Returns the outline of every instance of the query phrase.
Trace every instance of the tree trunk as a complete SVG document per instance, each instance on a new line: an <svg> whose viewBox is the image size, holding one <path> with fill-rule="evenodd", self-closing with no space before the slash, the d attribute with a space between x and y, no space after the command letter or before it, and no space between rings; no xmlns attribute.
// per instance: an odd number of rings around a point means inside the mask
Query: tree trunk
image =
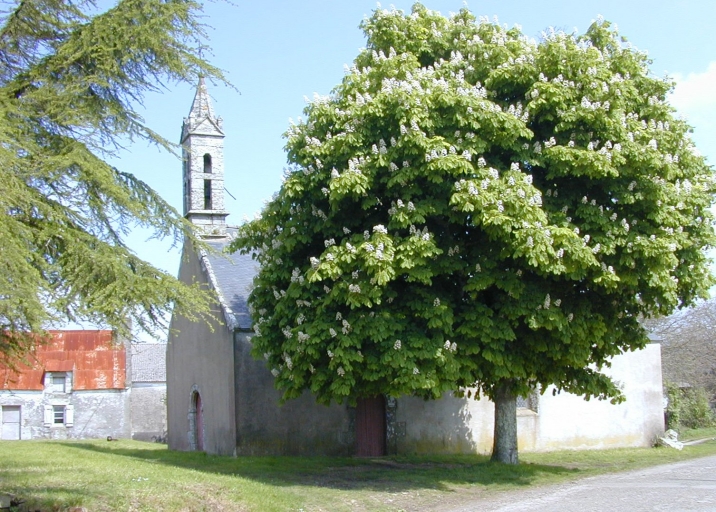
<svg viewBox="0 0 716 512"><path fill-rule="evenodd" d="M509 383L502 383L497 387L493 399L495 406L494 437L491 461L495 462L500 462L510 464L518 464L517 428L516 411L516 397Z"/></svg>

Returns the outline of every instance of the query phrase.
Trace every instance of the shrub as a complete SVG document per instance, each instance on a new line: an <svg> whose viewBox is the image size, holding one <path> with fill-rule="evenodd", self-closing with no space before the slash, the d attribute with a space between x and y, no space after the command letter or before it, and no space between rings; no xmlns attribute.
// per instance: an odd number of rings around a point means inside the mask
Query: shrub
<svg viewBox="0 0 716 512"><path fill-rule="evenodd" d="M691 388L683 389L673 383L666 383L666 390L668 401L666 412L667 422L667 427L673 429L677 430L681 427L686 428L699 428L708 427L716 425L716 418L710 406L706 392L703 388Z"/></svg>

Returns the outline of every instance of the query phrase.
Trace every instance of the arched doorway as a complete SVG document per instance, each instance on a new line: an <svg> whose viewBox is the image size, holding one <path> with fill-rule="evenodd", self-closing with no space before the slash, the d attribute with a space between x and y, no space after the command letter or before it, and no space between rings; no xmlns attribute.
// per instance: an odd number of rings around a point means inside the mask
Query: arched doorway
<svg viewBox="0 0 716 512"><path fill-rule="evenodd" d="M193 389L191 395L189 415L188 414L189 424L189 435L190 449L196 451L204 451L204 428L203 409L201 397L198 389Z"/></svg>

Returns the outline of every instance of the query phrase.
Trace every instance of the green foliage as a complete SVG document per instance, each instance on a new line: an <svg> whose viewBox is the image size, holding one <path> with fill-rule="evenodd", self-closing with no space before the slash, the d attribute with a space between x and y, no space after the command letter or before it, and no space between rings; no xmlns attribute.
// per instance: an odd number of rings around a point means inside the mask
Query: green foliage
<svg viewBox="0 0 716 512"><path fill-rule="evenodd" d="M680 414L682 407L681 403L682 393L678 386L674 383L666 382L665 387L667 400L666 417L666 427L669 429L678 429L680 424L681 418Z"/></svg>
<svg viewBox="0 0 716 512"><path fill-rule="evenodd" d="M409 16L398 10L377 10L362 25L369 41L329 97L318 97L305 108L307 119L289 127L286 147L290 164L283 186L258 219L244 225L231 250L253 252L262 266L249 300L255 318L254 354L266 359L286 400L309 388L322 402L352 400L359 396L416 394L430 399L471 386L492 398L499 385L523 396L538 386L620 401L620 391L601 371L617 353L642 348L648 340L636 319L666 313L704 296L712 282L704 250L714 244L711 207L714 191L712 172L690 142L688 127L665 101L672 83L649 75L647 57L627 46L606 21L595 22L584 35L551 32L536 44L519 31L476 19L466 8L448 19L417 4Z"/></svg>
<svg viewBox="0 0 716 512"><path fill-rule="evenodd" d="M693 388L681 389L675 383L667 382L665 387L668 401L667 408L667 427L675 430L704 428L716 425L716 417L710 406L707 394L703 388Z"/></svg>
<svg viewBox="0 0 716 512"><path fill-rule="evenodd" d="M39 333L52 321L91 321L126 332L128 320L148 330L161 326L172 307L194 319L208 315L208 294L197 287L184 285L172 276L139 259L124 243L124 237L135 225L151 229L156 237L172 237L178 243L185 236L198 243L182 216L130 172L117 170L102 160L120 147L121 141L140 138L168 149L173 145L152 131L132 108L149 92L160 90L164 81L194 81L199 73L223 80L222 73L199 57L204 33L196 17L201 6L191 1L119 0L113 8L93 16L82 14L96 9L91 1L36 0L7 2L0 20L0 182L4 188L0 200L0 253L3 264L0 274L0 354L10 361L23 353L31 342L28 332Z"/></svg>

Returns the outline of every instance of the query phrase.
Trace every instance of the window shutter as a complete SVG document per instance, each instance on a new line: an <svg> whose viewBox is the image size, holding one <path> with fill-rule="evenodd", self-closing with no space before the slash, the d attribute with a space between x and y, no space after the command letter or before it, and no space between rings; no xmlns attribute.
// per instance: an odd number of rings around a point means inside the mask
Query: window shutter
<svg viewBox="0 0 716 512"><path fill-rule="evenodd" d="M72 384L73 372L68 372L66 373L65 386L65 392L67 393L71 393L72 391Z"/></svg>
<svg viewBox="0 0 716 512"><path fill-rule="evenodd" d="M47 405L45 406L44 407L44 423L45 427L49 427L52 425L54 418L52 405Z"/></svg>
<svg viewBox="0 0 716 512"><path fill-rule="evenodd" d="M71 405L67 405L65 408L65 426L70 427L74 426L73 425L74 419L74 407Z"/></svg>

